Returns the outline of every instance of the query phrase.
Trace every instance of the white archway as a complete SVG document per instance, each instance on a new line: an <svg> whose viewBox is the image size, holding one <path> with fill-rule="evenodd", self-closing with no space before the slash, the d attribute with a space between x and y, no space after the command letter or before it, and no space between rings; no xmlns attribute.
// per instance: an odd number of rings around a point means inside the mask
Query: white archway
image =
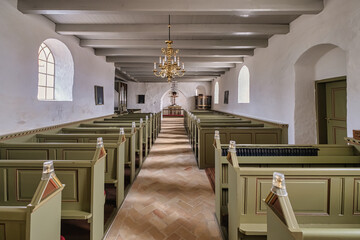
<svg viewBox="0 0 360 240"><path fill-rule="evenodd" d="M201 95L201 94L205 96L206 95L207 95L205 86L201 85L198 85L196 88L196 95L195 93L196 96Z"/></svg>
<svg viewBox="0 0 360 240"><path fill-rule="evenodd" d="M178 96L176 100L176 104L182 107L183 109L188 110L193 110L195 107L195 100L193 96L188 97L180 90L178 90ZM160 105L161 110L171 105L171 99L170 97L171 89L169 89L162 95Z"/></svg>
<svg viewBox="0 0 360 240"><path fill-rule="evenodd" d="M295 100L294 119L295 141L296 144L313 144L317 143L316 113L315 94L315 81L330 78L342 76L346 76L346 52L337 46L332 44L320 44L309 49L301 55L294 65L295 69Z"/></svg>

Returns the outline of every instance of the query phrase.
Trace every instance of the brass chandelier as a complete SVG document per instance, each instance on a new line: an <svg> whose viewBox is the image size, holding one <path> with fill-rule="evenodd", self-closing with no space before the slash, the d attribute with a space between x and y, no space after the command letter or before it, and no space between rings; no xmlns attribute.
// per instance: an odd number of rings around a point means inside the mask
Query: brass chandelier
<svg viewBox="0 0 360 240"><path fill-rule="evenodd" d="M185 72L184 65L185 64L180 62L180 57L176 55L179 53L179 49L173 49L172 47L173 41L171 40L170 33L170 27L171 29L170 20L170 14L169 17L169 22L168 26L169 34L169 39L164 42L167 44L167 47L161 49L162 54L163 55L159 57L159 63L154 62L154 69L153 71L155 76L163 78L167 78L168 82L170 82L176 77L180 77L184 76ZM159 67L159 71L158 72L157 67Z"/></svg>

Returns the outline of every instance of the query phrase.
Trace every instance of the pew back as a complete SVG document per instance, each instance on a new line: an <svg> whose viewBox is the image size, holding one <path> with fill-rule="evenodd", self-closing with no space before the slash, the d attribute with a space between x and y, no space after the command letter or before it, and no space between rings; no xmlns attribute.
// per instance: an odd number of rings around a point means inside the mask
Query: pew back
<svg viewBox="0 0 360 240"><path fill-rule="evenodd" d="M26 206L4 206L3 203L0 207L0 233L1 239L24 240L37 240L60 239L61 200L63 187L60 181L47 178L43 179L38 178L36 191L33 194L31 203Z"/></svg>
<svg viewBox="0 0 360 240"><path fill-rule="evenodd" d="M353 191L356 187L360 172L360 156L332 156L339 159L328 162L337 162L339 165L344 158L359 168L340 168L319 167L322 166L332 165L325 162L331 157L320 156L318 157L300 156L304 161L303 167L298 167L300 162L293 161L296 167L290 167L282 161L272 165L268 163L270 158L263 160L261 167L248 167L243 163L248 161L251 165L255 157L245 157L240 160L237 160L236 152L231 152L228 158L233 164L229 164L228 175L228 203L229 225L229 240L236 240L240 237L246 239L252 239L248 236L255 235L266 240L266 206L262 201L267 195L272 183L272 173L276 171L286 174L288 179L287 184L292 186L292 196L291 201L295 203L297 213L301 219L305 220L310 217L317 217L317 222L323 224L337 222L336 217L341 214L347 219L347 224L359 218L354 215L354 208L360 196L360 192ZM312 161L324 162L316 167L311 167L312 162L310 158L320 158ZM309 159L305 162L305 158Z"/></svg>

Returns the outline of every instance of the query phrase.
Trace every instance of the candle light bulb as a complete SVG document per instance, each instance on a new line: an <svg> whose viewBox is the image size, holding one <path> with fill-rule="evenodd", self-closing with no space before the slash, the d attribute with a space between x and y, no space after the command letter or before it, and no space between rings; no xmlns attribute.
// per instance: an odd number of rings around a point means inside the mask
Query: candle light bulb
<svg viewBox="0 0 360 240"><path fill-rule="evenodd" d="M182 63L182 69L184 69L184 63Z"/></svg>
<svg viewBox="0 0 360 240"><path fill-rule="evenodd" d="M161 66L162 59L160 55L159 59L159 63Z"/></svg>
<svg viewBox="0 0 360 240"><path fill-rule="evenodd" d="M156 62L154 62L154 70L156 70Z"/></svg>

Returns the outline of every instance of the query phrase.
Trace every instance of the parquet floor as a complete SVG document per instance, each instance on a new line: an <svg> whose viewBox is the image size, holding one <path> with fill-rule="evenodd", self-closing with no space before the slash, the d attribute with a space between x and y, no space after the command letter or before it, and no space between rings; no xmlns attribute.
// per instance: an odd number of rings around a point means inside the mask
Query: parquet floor
<svg viewBox="0 0 360 240"><path fill-rule="evenodd" d="M132 187L128 194L109 231L106 240L130 240L135 239L146 240L221 240L221 235L214 215L215 209L215 197L204 170L199 170L184 129L182 118L165 118L162 123L162 130Z"/></svg>

